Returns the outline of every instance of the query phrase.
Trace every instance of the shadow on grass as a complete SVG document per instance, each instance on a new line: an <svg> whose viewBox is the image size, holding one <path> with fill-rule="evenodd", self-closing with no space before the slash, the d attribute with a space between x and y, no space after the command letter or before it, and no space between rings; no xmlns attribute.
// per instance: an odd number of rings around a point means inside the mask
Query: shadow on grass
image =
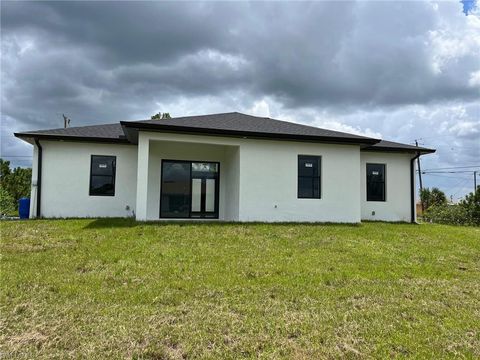
<svg viewBox="0 0 480 360"><path fill-rule="evenodd" d="M92 229L113 228L129 228L134 227L140 224L135 219L131 218L99 218L93 220L87 224L84 228L87 229Z"/></svg>
<svg viewBox="0 0 480 360"><path fill-rule="evenodd" d="M302 222L251 222L226 222L226 221L178 220L146 221L146 222L137 221L132 218L99 218L97 219L93 219L83 228L88 229L117 228L130 228L138 226L155 226L153 227L169 226L176 225L174 226L185 227L193 226L210 227L239 226L250 226L275 225L280 227L303 226L309 226L313 227L318 226L332 226L355 227L360 227L362 223L340 223Z"/></svg>

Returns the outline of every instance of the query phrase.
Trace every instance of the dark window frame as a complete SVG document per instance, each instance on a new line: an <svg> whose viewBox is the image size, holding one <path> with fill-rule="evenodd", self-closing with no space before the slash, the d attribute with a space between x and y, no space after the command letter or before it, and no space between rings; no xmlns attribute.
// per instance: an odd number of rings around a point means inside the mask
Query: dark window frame
<svg viewBox="0 0 480 360"><path fill-rule="evenodd" d="M387 164L385 163L366 163L365 169L366 171L366 201L371 202L386 202L387 197L386 190L386 184L387 178L386 180L387 172ZM369 176L368 167L369 165L382 166L383 168L383 181L375 181L375 183L382 183L383 185L383 199L372 199L369 195L369 181L368 174Z"/></svg>
<svg viewBox="0 0 480 360"><path fill-rule="evenodd" d="M322 156L318 155L313 155L299 154L297 157L297 199L322 199ZM299 170L301 158L308 158L315 159L318 163L318 176L308 176L300 175ZM300 178L308 178L312 179L312 195L314 190L313 182L316 177L318 180L318 196L300 196Z"/></svg>
<svg viewBox="0 0 480 360"><path fill-rule="evenodd" d="M219 206L220 185L221 169L219 161L197 160L186 160L166 159L162 159L161 164L160 173L161 171L160 182L160 190L159 213L159 218L162 219L203 219L201 220L219 219L220 210ZM188 217L168 216L162 216L162 185L164 180L163 165L165 162L182 163L190 163L190 182L189 180L190 188L190 198L192 190L191 188L192 184L192 163L212 163L217 165L216 189L215 190L215 211L213 216L205 217L200 217L192 216L191 203L190 204Z"/></svg>
<svg viewBox="0 0 480 360"><path fill-rule="evenodd" d="M95 154L95 155L92 154L90 158L90 166L89 187L89 196L106 196L113 197L115 196L116 180L116 169L117 157L112 155L99 155ZM113 187L113 193L111 194L104 194L92 193L92 178L93 176L102 177L107 177L111 178ZM113 158L113 160L112 175L106 175L100 174L102 175L94 174L93 171L93 161L95 157L102 157Z"/></svg>

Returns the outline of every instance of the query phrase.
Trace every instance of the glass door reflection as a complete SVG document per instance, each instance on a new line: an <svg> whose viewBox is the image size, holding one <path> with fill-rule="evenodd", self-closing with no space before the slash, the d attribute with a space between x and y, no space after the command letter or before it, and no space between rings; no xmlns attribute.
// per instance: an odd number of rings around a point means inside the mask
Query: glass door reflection
<svg viewBox="0 0 480 360"><path fill-rule="evenodd" d="M160 218L218 218L219 170L219 163L163 160L162 165L160 211Z"/></svg>

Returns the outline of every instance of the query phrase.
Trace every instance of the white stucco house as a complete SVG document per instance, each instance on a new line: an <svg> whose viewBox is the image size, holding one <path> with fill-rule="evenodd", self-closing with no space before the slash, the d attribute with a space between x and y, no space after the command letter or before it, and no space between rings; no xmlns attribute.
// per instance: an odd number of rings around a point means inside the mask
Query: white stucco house
<svg viewBox="0 0 480 360"><path fill-rule="evenodd" d="M339 222L356 223L362 220L415 221L415 159L434 150L261 117L236 113L230 113L140 121L123 121L119 123L16 133L15 136L33 144L33 166L30 216L50 218L62 217L120 217L135 216L137 220L207 219L226 221L307 222Z"/></svg>

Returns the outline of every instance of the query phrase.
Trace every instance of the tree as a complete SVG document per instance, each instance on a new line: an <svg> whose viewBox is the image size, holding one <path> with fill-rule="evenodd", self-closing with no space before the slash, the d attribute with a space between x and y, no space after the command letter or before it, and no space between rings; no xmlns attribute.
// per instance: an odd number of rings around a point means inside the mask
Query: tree
<svg viewBox="0 0 480 360"><path fill-rule="evenodd" d="M7 180L11 174L10 166L10 162L0 159L0 214L12 214L15 210L15 201L13 197L7 189Z"/></svg>
<svg viewBox="0 0 480 360"><path fill-rule="evenodd" d="M15 201L10 193L2 186L0 186L0 215L10 215L14 213L16 209L15 202Z"/></svg>
<svg viewBox="0 0 480 360"><path fill-rule="evenodd" d="M10 167L10 162L0 159L0 187L13 198L14 206L16 208L18 204L18 200L23 197L30 197L32 172L31 168L23 168L17 167L12 171Z"/></svg>
<svg viewBox="0 0 480 360"><path fill-rule="evenodd" d="M8 161L6 161L0 158L0 184L6 176L7 178L11 172L10 167L10 162Z"/></svg>
<svg viewBox="0 0 480 360"><path fill-rule="evenodd" d="M458 225L467 225L480 226L480 187L478 187L476 191L469 194L459 204L441 205L431 205L425 213L424 218L428 221L447 224Z"/></svg>
<svg viewBox="0 0 480 360"><path fill-rule="evenodd" d="M24 168L16 167L12 172L9 177L8 181L9 185L7 189L17 202L21 197L30 197L31 188L32 168Z"/></svg>
<svg viewBox="0 0 480 360"><path fill-rule="evenodd" d="M466 209L470 223L477 225L480 225L480 186L477 186L475 193L472 192L466 195L465 199L460 202L460 205Z"/></svg>
<svg viewBox="0 0 480 360"><path fill-rule="evenodd" d="M447 199L445 193L439 189L435 187L431 189L431 203L434 205L446 205L447 203Z"/></svg>
<svg viewBox="0 0 480 360"><path fill-rule="evenodd" d="M445 193L439 189L435 187L430 190L429 188L423 188L420 193L420 198L422 203L425 210L429 208L430 206L434 205L438 206L442 206L447 204L447 199Z"/></svg>
<svg viewBox="0 0 480 360"><path fill-rule="evenodd" d="M170 119L171 118L170 113L166 113L158 112L158 113L152 116L151 117L152 120L166 119Z"/></svg>

